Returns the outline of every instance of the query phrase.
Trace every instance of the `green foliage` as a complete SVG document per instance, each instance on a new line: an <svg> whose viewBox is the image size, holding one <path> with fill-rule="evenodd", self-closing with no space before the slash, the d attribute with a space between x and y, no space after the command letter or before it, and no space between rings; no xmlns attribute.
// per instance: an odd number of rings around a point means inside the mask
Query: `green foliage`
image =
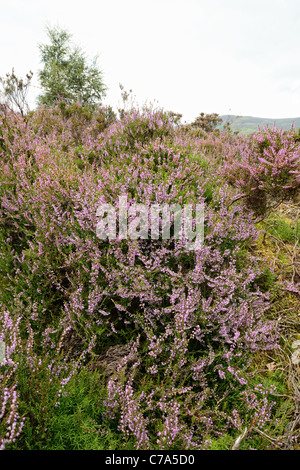
<svg viewBox="0 0 300 470"><path fill-rule="evenodd" d="M44 88L44 92L40 95L39 100L40 104L52 105L57 103L57 101L62 99L71 102L79 102L92 105L100 102L104 96L106 88L103 82L102 73L97 67L97 57L89 64L85 55L80 48L72 46L70 42L71 36L68 32L59 28L47 28L50 44L40 45L41 59L44 67L39 73L40 84Z"/></svg>
<svg viewBox="0 0 300 470"><path fill-rule="evenodd" d="M120 448L123 443L121 442L122 436L116 429L116 425L108 420L103 419L105 408L104 402L106 394L103 378L99 372L92 372L85 369L71 380L66 388L65 393L60 399L60 405L53 410L53 414L47 426L53 437L48 447L50 450L106 450Z"/></svg>
<svg viewBox="0 0 300 470"><path fill-rule="evenodd" d="M18 449L37 450L45 449L53 437L52 431L49 427L57 402L61 387L61 378L56 375L55 366L53 369L53 363L45 355L43 358L36 356L30 358L30 363L26 357L20 357L16 378L18 382L18 390L20 399L19 412L25 419L23 431L16 445L11 443L12 450L17 446Z"/></svg>
<svg viewBox="0 0 300 470"><path fill-rule="evenodd" d="M269 227L268 232L275 236L279 238L284 242L287 242L291 244L295 243L297 239L300 240L300 221L296 221L289 223L284 217L277 214L276 215L272 214L268 219L267 223Z"/></svg>
<svg viewBox="0 0 300 470"><path fill-rule="evenodd" d="M56 380L50 381L46 379L46 370L35 377L26 369L21 369L19 380L19 387L23 404L20 408L26 417L22 435L17 443L7 446L8 450L20 449L35 450L100 450L120 448L122 436L116 430L116 426L108 420L103 420L103 413L105 409L104 402L106 391L101 374L84 369L69 381L60 399L59 404L56 404L57 392L60 383ZM36 384L31 382L36 379ZM30 395L35 392L35 396Z"/></svg>

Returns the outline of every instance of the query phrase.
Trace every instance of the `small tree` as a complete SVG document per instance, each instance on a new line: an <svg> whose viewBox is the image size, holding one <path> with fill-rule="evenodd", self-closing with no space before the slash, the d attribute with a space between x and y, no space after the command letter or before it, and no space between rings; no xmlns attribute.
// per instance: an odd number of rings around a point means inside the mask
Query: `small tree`
<svg viewBox="0 0 300 470"><path fill-rule="evenodd" d="M222 122L222 118L220 118L218 114L214 113L210 114L206 114L202 112L191 124L190 127L193 129L202 129L207 132L213 132L216 127L216 126Z"/></svg>
<svg viewBox="0 0 300 470"><path fill-rule="evenodd" d="M25 79L19 78L15 75L14 68L11 73L7 73L5 78L0 77L0 81L4 102L8 105L10 109L19 111L22 116L29 110L27 99L27 95L33 74L31 71L27 74Z"/></svg>
<svg viewBox="0 0 300 470"><path fill-rule="evenodd" d="M39 46L44 67L39 73L40 84L44 88L44 92L38 98L39 102L48 105L52 105L56 103L58 99L62 99L67 100L72 103L79 102L92 105L100 103L105 94L106 88L103 82L102 73L98 68L96 56L89 65L85 55L79 47L75 47L71 45L71 35L66 31L59 28L47 28L48 36L50 40L50 44Z"/></svg>

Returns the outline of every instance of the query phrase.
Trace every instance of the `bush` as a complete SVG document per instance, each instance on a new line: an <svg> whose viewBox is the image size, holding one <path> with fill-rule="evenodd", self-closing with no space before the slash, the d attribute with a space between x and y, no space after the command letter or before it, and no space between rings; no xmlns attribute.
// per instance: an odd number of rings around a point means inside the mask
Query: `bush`
<svg viewBox="0 0 300 470"><path fill-rule="evenodd" d="M18 431L25 416L22 432L11 437L9 446L22 449L115 446L119 448L184 449L202 449L222 445L213 441L224 435L224 443L252 421L260 431L270 424L275 408L272 386L258 386L249 368L255 355L275 351L279 340L277 325L269 316L271 301L269 294L275 281L273 274L261 268L251 249L259 234L252 215L242 204L230 205L233 196L231 188L215 174L225 157L225 149L235 152L241 141L227 135L191 136L176 128L165 113L133 110L112 123L104 110L93 111L77 105L61 104L52 108L39 109L25 119L10 113L1 121L2 151L0 181L0 242L3 247L1 294L4 310L18 328L19 348L11 353L15 364L14 381L1 383L0 394L8 388L19 406L14 411ZM128 239L102 240L97 237L97 209L100 203L109 203L117 207L119 195L127 196L128 208L135 203L152 204L204 204L204 245L198 251L187 251L184 240L174 238L174 219L170 239ZM81 420L75 395L75 387L82 400L83 419L78 436L67 440L66 429L74 434L75 421ZM113 374L108 374L107 353L116 347L126 350L114 363ZM94 403L84 401L84 389L92 401L88 383L96 377L101 382ZM106 427L109 437L105 444L94 435ZM248 166L225 163L234 173L238 168L247 171ZM286 150L283 162L296 162ZM295 183L296 173L289 173L290 185ZM265 193L271 192L266 172ZM101 397L101 411L95 411ZM243 141L243 152L247 152L247 144ZM93 430L84 435L85 426ZM2 323L0 335L6 334Z"/></svg>
<svg viewBox="0 0 300 470"><path fill-rule="evenodd" d="M240 190L246 198L247 205L257 213L264 214L273 206L279 204L285 200L289 200L294 199L298 196L300 188L300 157L299 146L295 139L295 131L293 128L287 133L277 129L274 125L273 129L265 128L253 137L253 141L247 148L242 148L241 153L239 158L233 157L229 157L222 171L224 176L232 185Z"/></svg>

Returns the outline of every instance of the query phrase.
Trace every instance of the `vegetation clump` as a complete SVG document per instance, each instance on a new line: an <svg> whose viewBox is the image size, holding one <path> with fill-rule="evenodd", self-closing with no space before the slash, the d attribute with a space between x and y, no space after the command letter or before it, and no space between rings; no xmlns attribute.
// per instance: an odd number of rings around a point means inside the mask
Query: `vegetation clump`
<svg viewBox="0 0 300 470"><path fill-rule="evenodd" d="M62 80L66 86L61 99L47 92L36 110L25 113L3 104L0 115L0 344L4 352L0 358L0 449L168 449L299 449L297 421L299 374L296 345L300 334L297 313L300 305L299 244L299 221L283 213L290 207L299 215L300 164L297 136L293 128L288 132L266 128L254 135L240 136L227 129L217 130L218 116L201 114L192 126L180 125L180 115L149 107L118 110L119 114L97 102L92 95L77 101L77 88ZM135 205L203 204L204 210L204 243L195 250L187 250L184 240L176 238L173 218L169 238L157 237L101 239L97 235L97 207L108 203L118 211L119 196L127 197L127 210ZM67 47L68 37L52 30L52 47L42 49L46 65L42 79L59 77L74 63L79 70L86 71L78 50L71 52ZM54 59L54 46L58 41L65 54Z"/></svg>

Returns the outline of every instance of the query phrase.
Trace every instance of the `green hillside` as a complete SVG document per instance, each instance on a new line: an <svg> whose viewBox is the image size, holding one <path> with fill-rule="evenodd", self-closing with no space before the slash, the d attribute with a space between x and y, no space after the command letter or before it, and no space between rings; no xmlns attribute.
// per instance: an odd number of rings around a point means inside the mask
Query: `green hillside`
<svg viewBox="0 0 300 470"><path fill-rule="evenodd" d="M223 118L222 119L224 124L229 121L233 131L238 131L243 134L248 134L254 132L256 132L259 127L262 128L265 126L273 126L274 124L279 128L286 130L290 129L293 123L296 129L300 128L300 117L296 118L275 119L267 118L261 118L249 116L224 115L219 117Z"/></svg>

